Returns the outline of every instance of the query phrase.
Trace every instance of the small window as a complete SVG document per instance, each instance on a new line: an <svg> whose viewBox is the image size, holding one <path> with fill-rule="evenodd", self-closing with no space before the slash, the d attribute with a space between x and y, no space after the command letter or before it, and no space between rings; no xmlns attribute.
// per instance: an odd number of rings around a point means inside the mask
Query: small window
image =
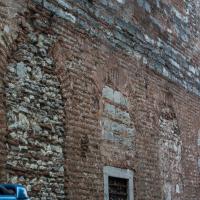
<svg viewBox="0 0 200 200"><path fill-rule="evenodd" d="M109 199L112 200L127 200L128 198L128 180L126 179L118 178L109 176Z"/></svg>
<svg viewBox="0 0 200 200"><path fill-rule="evenodd" d="M107 166L105 167L104 168L104 200L132 200L134 199L133 190L133 173L132 171L127 169L123 169L112 167Z"/></svg>

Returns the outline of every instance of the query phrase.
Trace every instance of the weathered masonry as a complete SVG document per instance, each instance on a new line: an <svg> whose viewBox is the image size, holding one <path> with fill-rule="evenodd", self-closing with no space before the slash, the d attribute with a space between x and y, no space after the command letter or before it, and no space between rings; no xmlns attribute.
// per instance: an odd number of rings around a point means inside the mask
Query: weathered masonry
<svg viewBox="0 0 200 200"><path fill-rule="evenodd" d="M114 200L118 199L131 200L199 200L200 192L200 49L200 5L199 0L17 0L0 0L0 178L1 182L22 183L27 187L29 193L33 200Z"/></svg>

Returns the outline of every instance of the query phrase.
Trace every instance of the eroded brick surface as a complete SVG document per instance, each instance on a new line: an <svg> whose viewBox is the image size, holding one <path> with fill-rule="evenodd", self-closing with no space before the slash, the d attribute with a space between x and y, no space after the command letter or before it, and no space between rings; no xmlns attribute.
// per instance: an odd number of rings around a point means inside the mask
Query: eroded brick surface
<svg viewBox="0 0 200 200"><path fill-rule="evenodd" d="M5 182L21 182L27 186L32 199L55 199L86 200L103 199L103 166L109 166L128 169L134 171L134 200L169 200L173 199L194 200L199 200L199 159L200 155L199 140L199 117L200 113L199 92L199 0L192 1L160 0L91 0L53 0L11 1L0 0L0 7L0 39L0 82L1 86L0 113L1 117L0 162L0 171Z"/></svg>

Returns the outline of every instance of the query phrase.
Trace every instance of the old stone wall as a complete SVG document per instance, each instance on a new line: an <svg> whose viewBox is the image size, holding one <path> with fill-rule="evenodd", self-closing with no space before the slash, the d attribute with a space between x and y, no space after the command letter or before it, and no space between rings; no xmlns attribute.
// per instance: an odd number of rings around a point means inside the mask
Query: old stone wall
<svg viewBox="0 0 200 200"><path fill-rule="evenodd" d="M17 24L15 18L16 18L16 14L21 8L21 12L23 10L21 5L22 1L21 3L17 3L14 1L7 1L1 0L0 3L0 78L0 94L1 98L0 99L0 130L1 134L0 149L0 179L1 181L5 180L5 171L3 170L5 167L5 157L7 153L6 150L5 142L6 130L7 126L6 125L5 96L4 77L6 70L6 68L8 61L12 48L14 48L15 44L14 42L17 37Z"/></svg>
<svg viewBox="0 0 200 200"><path fill-rule="evenodd" d="M35 34L30 32L26 40L17 45L17 49L13 56L12 61L8 66L8 70L6 78L6 97L8 134L7 139L8 149L8 153L6 165L7 173L7 181L14 183L20 182L26 185L29 191L34 191L34 199L65 199L64 194L64 156L63 152L64 130L64 111L62 99L60 91L60 85L54 71L55 71L52 59L48 55L49 48L52 44L54 38L44 34Z"/></svg>
<svg viewBox="0 0 200 200"><path fill-rule="evenodd" d="M64 162L65 158L64 153L64 105L61 94L60 83L56 75L54 62L50 54L50 50L56 40L56 36L50 34L49 31L51 24L48 18L50 14L43 12L41 16L39 9L37 13L29 4L29 9L25 8L21 15L17 21L19 27L12 31L18 36L12 40L14 45L10 46L6 43L10 51L8 52L7 65L2 79L4 83L3 87L6 97L4 100L7 129L4 142L7 145L3 147L4 157L4 173L5 175L4 182L17 183L21 183L25 185L33 199L65 199L64 180ZM4 25L9 28L9 25Z"/></svg>
<svg viewBox="0 0 200 200"><path fill-rule="evenodd" d="M2 106L1 129L2 133L0 170L5 174L4 182L22 183L26 185L30 194L33 199L55 199L86 200L103 199L104 191L103 166L109 166L132 170L134 174L134 200L169 200L173 199L198 200L199 196L200 171L199 124L200 105L199 96L199 60L198 56L199 48L199 24L198 1L155 0L89 0L40 0L7 2L0 0L2 8L6 14L0 20L4 46L0 46L1 55L2 83L2 97L0 102ZM5 44L5 38L13 38Z"/></svg>

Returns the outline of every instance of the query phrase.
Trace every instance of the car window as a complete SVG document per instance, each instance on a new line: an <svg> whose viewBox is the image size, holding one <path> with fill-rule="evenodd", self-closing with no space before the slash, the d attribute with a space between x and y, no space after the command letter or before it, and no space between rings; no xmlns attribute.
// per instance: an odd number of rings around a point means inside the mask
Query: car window
<svg viewBox="0 0 200 200"><path fill-rule="evenodd" d="M15 191L11 190L13 189L8 189L4 187L1 186L0 189L0 195L15 195Z"/></svg>

